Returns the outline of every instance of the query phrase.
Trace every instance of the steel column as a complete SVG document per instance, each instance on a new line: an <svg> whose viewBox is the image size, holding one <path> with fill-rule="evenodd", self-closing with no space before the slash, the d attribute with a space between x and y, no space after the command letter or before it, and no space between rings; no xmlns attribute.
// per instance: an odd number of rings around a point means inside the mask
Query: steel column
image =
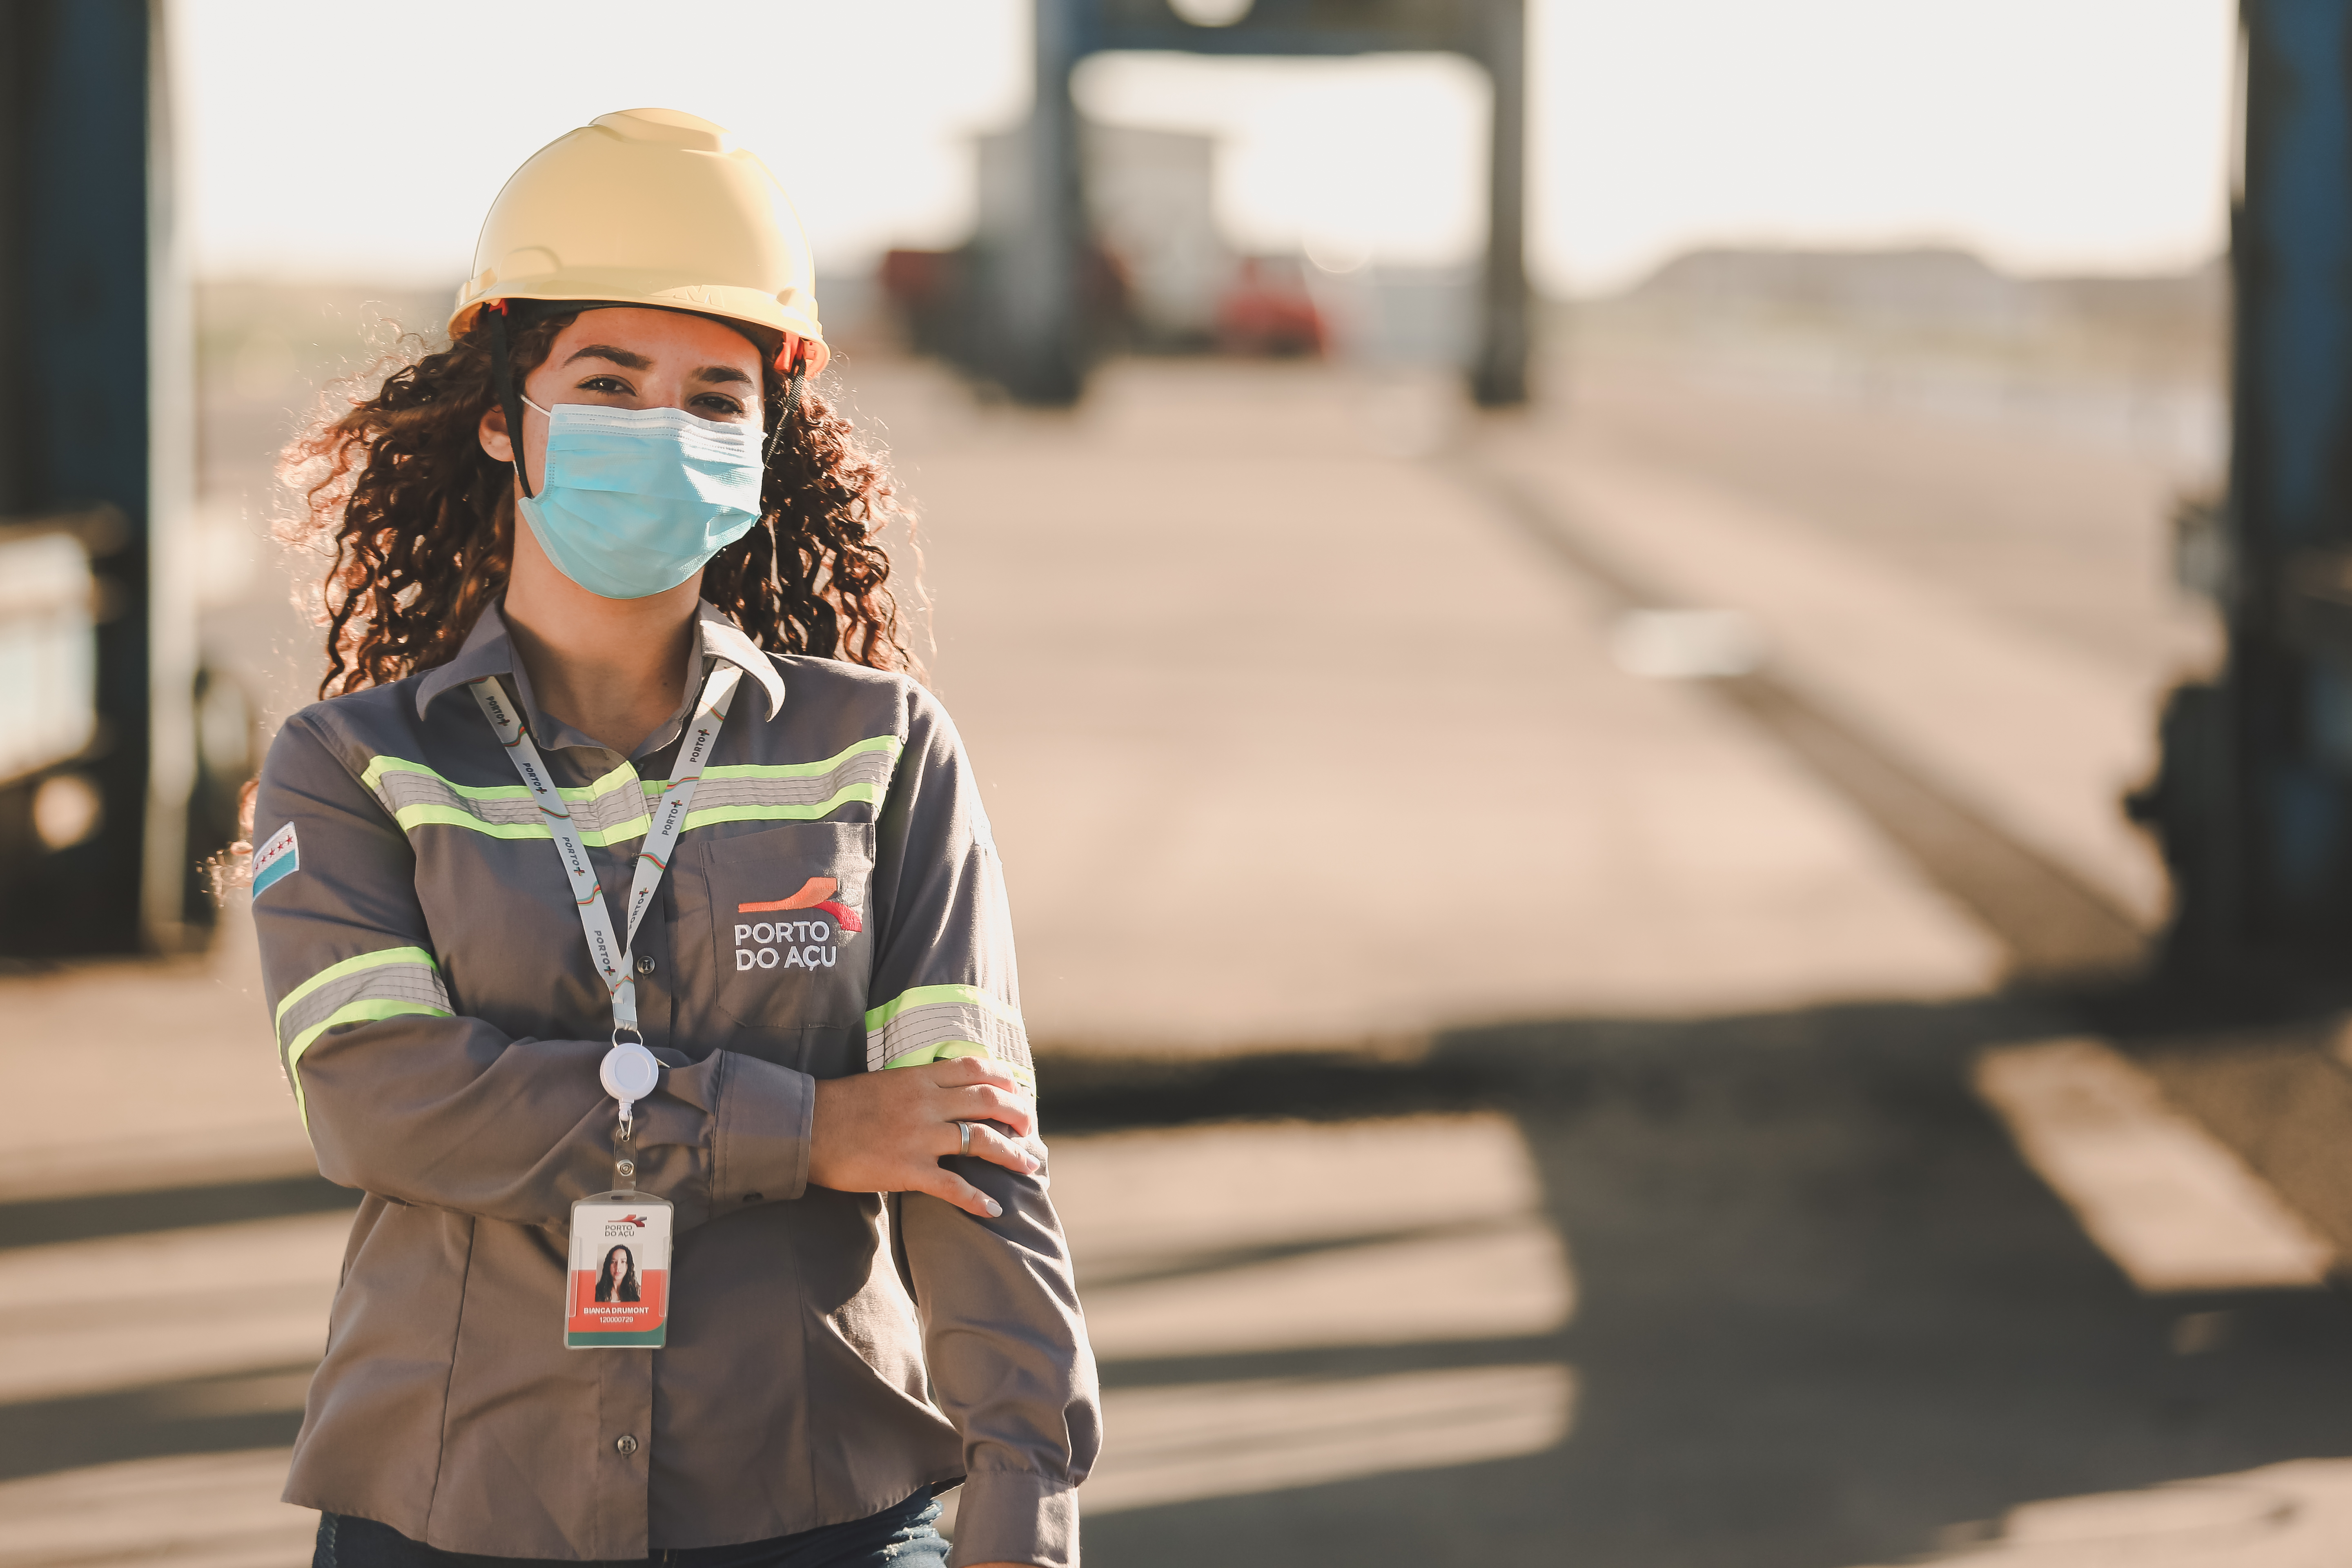
<svg viewBox="0 0 2352 1568"><path fill-rule="evenodd" d="M27 780L0 791L0 952L130 952L179 944L192 878L184 849L186 799L192 773L193 614L186 573L173 562L192 464L191 384L183 292L171 246L169 138L162 96L162 0L6 0L0 4L0 520L21 521L56 513L110 513L120 523L96 563L101 595L97 635L99 741L73 765L99 787L104 828L86 843L47 853L28 833Z"/></svg>
<svg viewBox="0 0 2352 1568"><path fill-rule="evenodd" d="M1479 55L1492 83L1489 233L1482 279L1480 342L1469 377L1475 401L1485 406L1511 405L1527 402L1529 346L1529 291L1525 261L1527 73L1525 0L1484 0L1479 19L1482 35Z"/></svg>
<svg viewBox="0 0 2352 1568"><path fill-rule="evenodd" d="M2176 879L2177 909L2167 960L2177 972L2210 976L2341 961L2341 944L2352 935L2352 645L2339 607L2352 555L2352 0L2241 0L2245 58L2242 184L2232 215L2232 273L2235 289L2232 447L2218 594L2227 626L2228 664L2217 681L2177 690L2165 714L2161 774L2135 805L2158 828Z"/></svg>
<svg viewBox="0 0 2352 1568"><path fill-rule="evenodd" d="M1016 243L992 261L1006 321L997 376L1016 399L1034 405L1064 405L1076 402L1083 389L1087 356L1080 267L1087 238L1081 178L1077 118L1070 80L1081 53L1081 0L1035 0L1035 103L1023 141L1030 207Z"/></svg>

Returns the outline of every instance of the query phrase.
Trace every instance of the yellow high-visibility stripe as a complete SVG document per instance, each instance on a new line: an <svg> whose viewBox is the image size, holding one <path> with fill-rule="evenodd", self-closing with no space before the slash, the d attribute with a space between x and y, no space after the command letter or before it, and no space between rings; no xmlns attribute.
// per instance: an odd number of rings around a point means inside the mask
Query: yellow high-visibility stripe
<svg viewBox="0 0 2352 1568"><path fill-rule="evenodd" d="M866 1013L868 1070L884 1070L965 1056L985 1055L1003 1063L1034 1092L1034 1078L1029 1071L1025 1027L1017 1010L1007 1001L982 988L962 983L913 987Z"/></svg>
<svg viewBox="0 0 2352 1568"><path fill-rule="evenodd" d="M334 980L366 969L403 963L420 963L437 970L437 963L433 954L420 947L409 945L360 954L327 967L297 986L283 998L273 1015L273 1023L281 1026L288 1011L301 1000Z"/></svg>
<svg viewBox="0 0 2352 1568"><path fill-rule="evenodd" d="M452 1016L434 954L419 946L405 945L356 955L330 965L291 990L281 1001L273 1015L284 1067L307 1132L307 1101L298 1066L308 1047L326 1031L340 1025L407 1015ZM297 1009L328 987L357 979L356 992L344 997L326 1016L307 1022L289 1040L285 1033ZM425 971L422 981L412 974L404 980L391 971ZM367 979L373 972L385 972L379 980Z"/></svg>
<svg viewBox="0 0 2352 1568"><path fill-rule="evenodd" d="M697 806L681 826L681 832L738 821L807 821L820 819L852 803L879 805L904 744L896 735L858 741L825 760L803 763L719 765L708 768L698 782ZM511 841L549 839L553 837L527 787L520 784L459 785L422 763L380 754L366 768L362 778L404 832L427 825L450 826ZM586 786L559 789L585 845L604 848L644 837L652 828L649 810L594 826L621 808L613 797L631 792L647 803L661 797L667 785L644 779L625 763ZM404 785L393 781L401 774L417 782Z"/></svg>
<svg viewBox="0 0 2352 1568"><path fill-rule="evenodd" d="M944 1003L957 1003L982 1007L1018 1026L1022 1021L1017 1011L992 994L973 985L951 984L913 987L866 1014L866 1026L869 1032L884 1027L902 1012L914 1006Z"/></svg>
<svg viewBox="0 0 2352 1568"><path fill-rule="evenodd" d="M426 764L382 753L372 760L362 775L362 783L373 792L385 774L397 772L425 775L457 795L472 800L530 800L530 791L521 784L474 786L457 784ZM641 784L644 795L657 795L662 787L657 784L645 784L631 764L624 763L585 786L559 788L559 794L567 803L588 803L629 787L633 783Z"/></svg>
<svg viewBox="0 0 2352 1568"><path fill-rule="evenodd" d="M405 1016L451 1016L450 1010L416 1003L392 999L367 999L348 1004L298 1037L286 1054L286 1068L306 1134L308 1130L306 1096L299 1079L299 1063L308 1046L326 1031L340 1025Z"/></svg>
<svg viewBox="0 0 2352 1568"><path fill-rule="evenodd" d="M849 802L879 803L884 794L881 784L860 783L847 785L823 801L802 804L740 804L716 805L689 811L681 831L728 822L771 820L812 821L821 819Z"/></svg>

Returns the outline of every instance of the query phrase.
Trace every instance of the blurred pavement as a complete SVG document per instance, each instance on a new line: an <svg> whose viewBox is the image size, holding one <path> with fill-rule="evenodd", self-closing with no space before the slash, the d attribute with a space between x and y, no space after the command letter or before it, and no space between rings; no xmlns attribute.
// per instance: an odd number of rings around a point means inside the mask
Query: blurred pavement
<svg viewBox="0 0 2352 1568"><path fill-rule="evenodd" d="M1427 458L1464 437L1450 381L1417 375L1396 385L1314 367L1131 362L1101 376L1086 406L1066 417L975 407L919 369L915 389L861 381L859 405L879 409L929 523L924 538L940 628L936 682L971 743L1004 848L1024 944L1025 1004L1036 1037L1069 1045L1349 1044L1454 1024L1573 1013L1674 1014L1864 994L1961 994L1987 984L1997 962L1986 941L1784 754L1689 688L1626 676L1611 664L1592 589L1563 574L1491 501Z"/></svg>

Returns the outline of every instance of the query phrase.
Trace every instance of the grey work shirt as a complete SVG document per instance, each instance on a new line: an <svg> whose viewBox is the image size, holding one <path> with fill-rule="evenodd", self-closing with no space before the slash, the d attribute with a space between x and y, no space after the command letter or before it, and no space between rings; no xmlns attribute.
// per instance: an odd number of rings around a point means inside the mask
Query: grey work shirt
<svg viewBox="0 0 2352 1568"><path fill-rule="evenodd" d="M1044 1180L969 1158L954 1167L1004 1207L986 1221L919 1194L897 1201L807 1184L814 1079L984 1050L1029 1071L1001 871L967 759L940 706L911 680L828 659L767 656L707 604L698 617L687 705L628 759L541 712L495 607L449 665L296 713L270 750L257 794L255 914L280 1053L325 1175L363 1193L294 1458L287 1501L378 1521L434 1547L468 1553L594 1561L765 1539L872 1515L929 1487L964 1479L954 1562L1077 1563L1076 1492L1099 1447L1098 1394L1063 1236ZM614 919L704 669L721 658L746 671L635 952L643 1034L671 1068L637 1112L639 1184L677 1205L668 1343L662 1350L565 1350L562 1331L569 1204L612 1185L614 1107L597 1081L613 1020L552 840L466 682L504 680L590 848Z"/></svg>

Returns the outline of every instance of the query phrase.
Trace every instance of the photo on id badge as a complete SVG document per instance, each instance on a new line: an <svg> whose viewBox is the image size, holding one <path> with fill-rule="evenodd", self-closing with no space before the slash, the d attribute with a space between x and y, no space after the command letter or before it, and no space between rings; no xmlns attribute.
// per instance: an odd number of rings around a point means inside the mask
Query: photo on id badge
<svg viewBox="0 0 2352 1568"><path fill-rule="evenodd" d="M665 1342L671 1235L672 1205L640 1193L611 1193L578 1201L572 1211L565 1338L567 1348L658 1348Z"/></svg>

